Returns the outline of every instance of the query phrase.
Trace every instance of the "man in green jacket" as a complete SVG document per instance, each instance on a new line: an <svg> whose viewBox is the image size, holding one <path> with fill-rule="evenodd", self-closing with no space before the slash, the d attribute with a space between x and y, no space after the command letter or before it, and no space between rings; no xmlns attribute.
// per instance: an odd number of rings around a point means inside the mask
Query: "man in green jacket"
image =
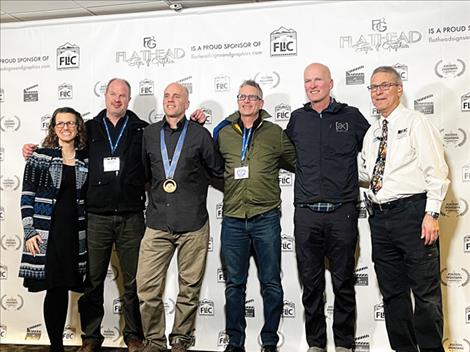
<svg viewBox="0 0 470 352"><path fill-rule="evenodd" d="M214 130L214 138L217 142L219 150L225 162L224 185L224 202L221 241L221 254L226 280L226 332L229 337L229 343L224 352L243 352L245 341L245 295L250 256L253 252L257 265L263 299L265 323L261 331L261 338L264 352L276 351L279 338L277 333L283 306L283 293L280 276L281 264L280 190L278 177L281 167L293 172L295 165L295 150L289 139L280 126L265 120L271 116L262 108L264 103L262 90L255 81L247 80L241 86L237 97L239 110L220 123Z"/></svg>

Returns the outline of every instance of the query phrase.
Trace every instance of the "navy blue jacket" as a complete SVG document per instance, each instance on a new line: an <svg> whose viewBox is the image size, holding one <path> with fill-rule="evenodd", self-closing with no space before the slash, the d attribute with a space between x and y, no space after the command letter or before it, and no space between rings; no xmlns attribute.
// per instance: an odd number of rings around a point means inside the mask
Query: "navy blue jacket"
<svg viewBox="0 0 470 352"><path fill-rule="evenodd" d="M328 108L319 113L312 109L310 102L292 113L286 130L287 134L295 146L297 159L295 175L295 205L302 204L311 204L317 202L345 203L358 200L358 180L357 156L362 147L363 138L370 125L358 109L336 101L332 99Z"/></svg>

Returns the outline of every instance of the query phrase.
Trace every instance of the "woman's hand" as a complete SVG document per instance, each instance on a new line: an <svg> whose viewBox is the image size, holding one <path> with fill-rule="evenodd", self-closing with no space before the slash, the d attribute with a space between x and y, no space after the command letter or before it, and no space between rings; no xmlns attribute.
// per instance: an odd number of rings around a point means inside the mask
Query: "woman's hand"
<svg viewBox="0 0 470 352"><path fill-rule="evenodd" d="M27 240L25 246L26 244L26 249L34 256L40 253L40 250L39 245L43 243L43 241L39 235L35 235L35 236Z"/></svg>

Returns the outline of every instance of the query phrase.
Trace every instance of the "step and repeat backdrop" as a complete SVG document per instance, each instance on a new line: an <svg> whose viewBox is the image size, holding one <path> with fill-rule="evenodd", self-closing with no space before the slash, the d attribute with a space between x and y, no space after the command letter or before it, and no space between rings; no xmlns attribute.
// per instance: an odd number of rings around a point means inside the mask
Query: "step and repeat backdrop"
<svg viewBox="0 0 470 352"><path fill-rule="evenodd" d="M306 102L303 86L303 70L309 63L320 62L330 66L335 84L333 95L338 100L358 107L370 122L377 118L366 87L373 69L380 65L392 65L399 71L404 82L404 104L425 114L441 132L450 171L451 186L441 210L441 273L445 320L445 346L448 351L470 352L470 172L470 39L469 2L460 1L356 2L278 1L266 4L237 5L189 10L47 21L1 25L0 127L1 131L0 284L0 343L19 344L48 344L42 313L43 293L28 294L17 275L23 240L19 203L24 165L20 148L27 142L41 143L53 112L58 106L70 106L81 112L85 119L93 118L104 106L104 86L113 77L125 77L132 85L131 109L150 124L163 118L162 102L163 90L168 83L178 81L190 91L190 112L199 107L205 110L208 130L235 110L238 88L244 79L255 79L264 89L266 109L272 114L271 120L285 128L292 111ZM210 214L211 233L207 268L198 311L194 349L220 351L228 344L224 328L224 281L220 261L220 228L222 213L222 193L210 189L207 206ZM359 200L360 214L356 273L357 315L355 351L391 351L385 329L383 307L370 254L370 235L364 203ZM281 352L306 351L301 292L296 265L293 229L293 174L281 170L279 180L282 191L282 250L283 284L285 293L283 315L279 331ZM122 346L122 285L119 264L115 256L110 264L106 281L104 318L102 328L106 346ZM262 301L255 266L252 261L246 299L247 351L260 350L259 332L263 321ZM81 332L75 294L71 294L70 306L64 337L67 345L79 345ZM177 287L176 266L174 262L169 270L165 303L168 333L174 316ZM325 315L331 327L334 298L327 273ZM330 327L328 334L330 352L334 347Z"/></svg>

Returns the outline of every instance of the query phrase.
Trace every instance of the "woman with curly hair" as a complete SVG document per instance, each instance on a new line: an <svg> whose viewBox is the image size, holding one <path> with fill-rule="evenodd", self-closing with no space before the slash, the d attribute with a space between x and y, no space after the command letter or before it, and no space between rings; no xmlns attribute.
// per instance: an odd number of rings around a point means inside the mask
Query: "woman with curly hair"
<svg viewBox="0 0 470 352"><path fill-rule="evenodd" d="M21 212L24 231L24 245L20 268L19 276L24 278L24 285L31 292L46 291L44 303L44 318L50 341L50 352L63 352L63 332L67 315L69 291L82 292L83 281L86 268L86 228L84 203L85 189L88 171L88 161L85 150L86 140L84 121L78 112L68 107L55 109L51 119L47 135L42 144L42 148L37 149L27 161L24 173L21 200Z"/></svg>

